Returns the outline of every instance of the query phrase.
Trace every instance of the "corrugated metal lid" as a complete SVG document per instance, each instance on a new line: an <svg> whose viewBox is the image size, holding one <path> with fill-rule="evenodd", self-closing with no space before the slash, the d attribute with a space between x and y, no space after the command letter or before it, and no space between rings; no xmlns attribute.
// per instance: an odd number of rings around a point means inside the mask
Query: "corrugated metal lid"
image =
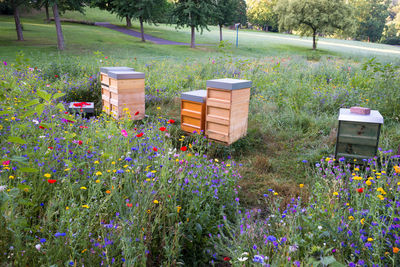
<svg viewBox="0 0 400 267"><path fill-rule="evenodd" d="M364 115L352 113L351 114L350 109L347 109L341 108L339 112L339 115L338 120L341 121L363 122L370 123L374 123L383 124L384 120L381 114L376 110L371 110L371 113L368 115Z"/></svg>
<svg viewBox="0 0 400 267"><path fill-rule="evenodd" d="M101 67L100 70L100 72L107 74L111 71L134 71L134 68L126 67Z"/></svg>
<svg viewBox="0 0 400 267"><path fill-rule="evenodd" d="M206 84L207 86L208 87L220 89L231 90L235 90L239 89L250 88L252 85L252 81L246 80L237 79L223 78L225 79L220 79L208 80Z"/></svg>
<svg viewBox="0 0 400 267"><path fill-rule="evenodd" d="M132 71L110 71L108 74L109 77L112 78L119 80L130 79L144 79L145 77L145 73Z"/></svg>
<svg viewBox="0 0 400 267"><path fill-rule="evenodd" d="M190 101L203 103L206 102L207 92L207 90L197 90L195 91L185 92L181 93L181 99Z"/></svg>

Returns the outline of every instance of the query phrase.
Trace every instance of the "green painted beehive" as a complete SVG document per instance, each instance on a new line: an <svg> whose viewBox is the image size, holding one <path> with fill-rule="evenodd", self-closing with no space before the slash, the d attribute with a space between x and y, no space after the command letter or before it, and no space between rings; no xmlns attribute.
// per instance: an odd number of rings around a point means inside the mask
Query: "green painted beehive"
<svg viewBox="0 0 400 267"><path fill-rule="evenodd" d="M376 110L371 110L369 114L362 114L354 113L349 109L340 109L339 116L339 123L336 146L335 153L335 158L338 159L343 157L346 159L353 159L357 161L361 161L364 159L368 159L376 156L380 133L380 128L384 121L382 115Z"/></svg>

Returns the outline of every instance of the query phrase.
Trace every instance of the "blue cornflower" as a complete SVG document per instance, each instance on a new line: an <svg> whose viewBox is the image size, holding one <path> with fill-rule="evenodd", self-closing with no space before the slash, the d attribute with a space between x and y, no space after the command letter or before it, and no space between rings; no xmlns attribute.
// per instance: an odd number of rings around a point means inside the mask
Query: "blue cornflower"
<svg viewBox="0 0 400 267"><path fill-rule="evenodd" d="M45 243L47 240L45 238L41 238L40 241L41 243Z"/></svg>
<svg viewBox="0 0 400 267"><path fill-rule="evenodd" d="M255 255L253 259L253 262L260 263L264 263L264 258L263 257L259 255Z"/></svg>
<svg viewBox="0 0 400 267"><path fill-rule="evenodd" d="M55 237L66 236L66 233L61 233L57 232L55 235Z"/></svg>
<svg viewBox="0 0 400 267"><path fill-rule="evenodd" d="M272 236L268 236L267 239L268 241L272 242L277 240L276 237Z"/></svg>

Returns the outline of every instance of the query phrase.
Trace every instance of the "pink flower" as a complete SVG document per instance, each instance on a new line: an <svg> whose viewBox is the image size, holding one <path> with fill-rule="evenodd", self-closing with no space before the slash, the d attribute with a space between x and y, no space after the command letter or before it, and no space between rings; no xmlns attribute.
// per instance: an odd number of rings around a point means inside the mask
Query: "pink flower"
<svg viewBox="0 0 400 267"><path fill-rule="evenodd" d="M123 129L122 128L121 133L124 137L128 137L127 131Z"/></svg>
<svg viewBox="0 0 400 267"><path fill-rule="evenodd" d="M7 62L4 61L3 63L6 67L7 66Z"/></svg>
<svg viewBox="0 0 400 267"><path fill-rule="evenodd" d="M3 161L2 164L4 166L9 166L10 162L10 160L6 161Z"/></svg>

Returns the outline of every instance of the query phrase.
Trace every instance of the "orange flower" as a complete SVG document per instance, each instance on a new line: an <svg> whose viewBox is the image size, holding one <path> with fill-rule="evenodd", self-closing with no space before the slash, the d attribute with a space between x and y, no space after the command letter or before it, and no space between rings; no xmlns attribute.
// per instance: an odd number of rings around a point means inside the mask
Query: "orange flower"
<svg viewBox="0 0 400 267"><path fill-rule="evenodd" d="M397 254L400 250L398 247L393 247L393 253Z"/></svg>
<svg viewBox="0 0 400 267"><path fill-rule="evenodd" d="M106 193L109 194L112 192L109 190L107 190Z"/></svg>

